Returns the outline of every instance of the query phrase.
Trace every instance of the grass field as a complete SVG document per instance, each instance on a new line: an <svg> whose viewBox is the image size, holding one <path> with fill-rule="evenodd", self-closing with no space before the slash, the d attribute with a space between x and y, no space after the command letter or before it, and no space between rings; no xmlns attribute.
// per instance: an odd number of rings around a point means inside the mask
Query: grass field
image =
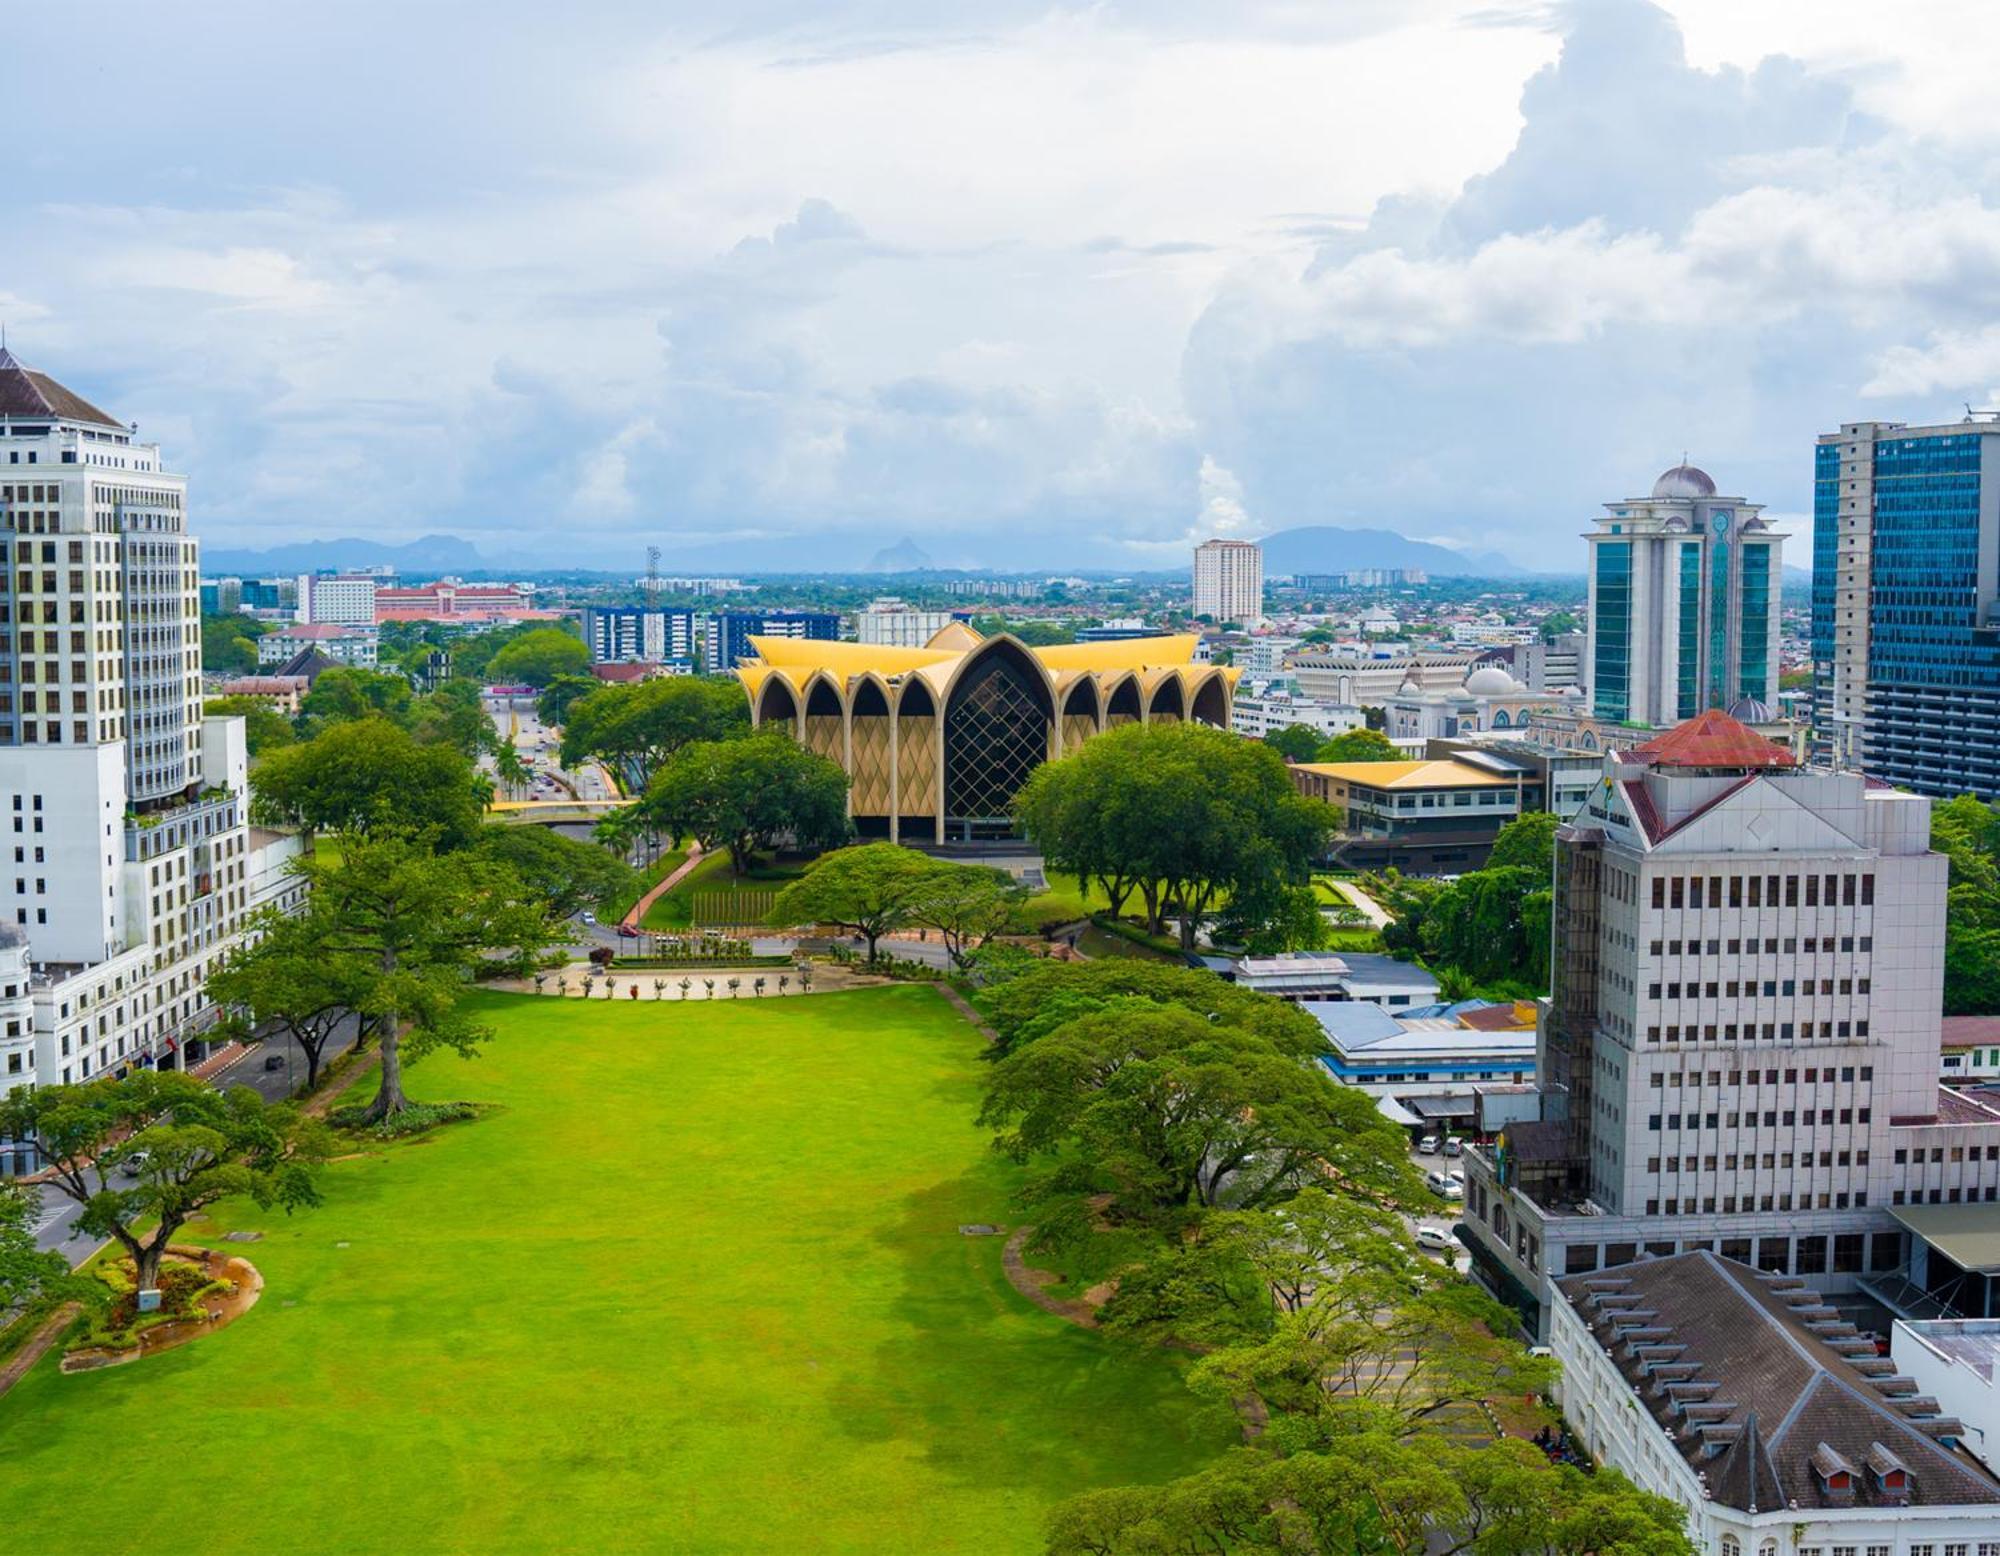
<svg viewBox="0 0 2000 1556"><path fill-rule="evenodd" d="M676 931L704 925L756 923L765 921L773 894L804 873L804 865L759 859L743 877L735 875L727 849L718 849L705 856L685 880L649 906L641 926L653 931ZM753 910L740 915L730 910L727 900L740 895ZM695 909L698 903L706 910L697 925Z"/></svg>
<svg viewBox="0 0 2000 1556"><path fill-rule="evenodd" d="M59 1551L1023 1551L1038 1548L1044 1509L1076 1489L1176 1476L1234 1440L1229 1413L1197 1405L1173 1358L1122 1347L1032 1308L1005 1283L999 1240L960 1237L960 1223L1007 1220L1011 1174L970 1122L981 1073L975 1035L930 988L901 987L740 1005L608 1004L479 995L500 1033L477 1061L428 1058L411 1077L418 1097L494 1103L487 1118L326 1170L326 1205L290 1218L237 1203L200 1233L255 1227L267 1238L244 1249L268 1281L261 1305L225 1332L131 1367L64 1378L46 1361L0 1403L0 1524L22 1548Z"/></svg>

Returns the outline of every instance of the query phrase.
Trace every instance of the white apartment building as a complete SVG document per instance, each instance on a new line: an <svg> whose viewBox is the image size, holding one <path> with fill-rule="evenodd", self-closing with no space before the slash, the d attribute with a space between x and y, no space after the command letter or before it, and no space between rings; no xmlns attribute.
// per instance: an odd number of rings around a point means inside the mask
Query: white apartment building
<svg viewBox="0 0 2000 1556"><path fill-rule="evenodd" d="M142 1062L172 1065L215 1019L202 986L254 907L252 880L295 843L283 838L253 848L246 823L247 763L243 720L202 714L197 544L185 531L185 479L163 469L158 446L136 443L127 427L0 348L0 531L10 559L0 586L0 851L0 970L0 1085L68 1083ZM20 1152L0 1141L0 1169L21 1170Z"/></svg>
<svg viewBox="0 0 2000 1556"><path fill-rule="evenodd" d="M362 627L316 622L277 627L257 640L259 666L284 664L306 649L313 649L338 663L372 669L378 665L379 631L374 626Z"/></svg>
<svg viewBox="0 0 2000 1556"><path fill-rule="evenodd" d="M1557 837L1552 991L1539 1020L1540 1120L1515 1127L1468 1161L1467 1226L1476 1270L1539 1331L1546 1329L1550 1281L1700 1249L1835 1293L1866 1285L1885 1301L1912 1256L1903 1207L1993 1202L2000 1193L2000 1112L1940 1086L1939 1038L1947 860L1929 849L1929 800L1816 768L1713 710L1631 749L1606 752L1600 782Z"/></svg>
<svg viewBox="0 0 2000 1556"><path fill-rule="evenodd" d="M1234 650L1233 662L1247 678L1270 678L1285 674L1287 656L1300 647L1303 640L1297 637L1279 636L1254 636Z"/></svg>
<svg viewBox="0 0 2000 1556"><path fill-rule="evenodd" d="M1316 702L1283 685L1254 685L1247 691L1239 689L1231 710L1231 730L1250 739L1260 738L1300 724L1328 737L1365 726L1365 714L1361 708Z"/></svg>
<svg viewBox="0 0 2000 1556"><path fill-rule="evenodd" d="M376 623L376 596L383 579L374 574L332 575L301 573L297 579L297 620L301 623L319 623L372 628Z"/></svg>
<svg viewBox="0 0 2000 1556"><path fill-rule="evenodd" d="M1595 1458L1685 1509L1689 1535L1705 1556L2000 1556L2000 1484L1968 1450L1968 1423L1906 1366L1901 1325L1892 1361L1801 1278L1765 1272L1701 1249L1557 1283L1548 1346L1561 1369L1556 1394L1569 1424Z"/></svg>
<svg viewBox="0 0 2000 1556"><path fill-rule="evenodd" d="M1213 539L1196 548L1193 569L1193 613L1220 622L1253 623L1263 618L1263 571L1261 547L1253 542Z"/></svg>
<svg viewBox="0 0 2000 1556"><path fill-rule="evenodd" d="M1380 649L1363 644L1332 644L1293 654L1287 670L1305 696L1330 703L1380 707L1397 694L1461 690L1478 657L1477 651Z"/></svg>
<svg viewBox="0 0 2000 1556"><path fill-rule="evenodd" d="M876 599L856 615L857 639L862 644L916 648L925 647L937 633L962 617L950 610L928 610L916 608L897 598L884 597Z"/></svg>

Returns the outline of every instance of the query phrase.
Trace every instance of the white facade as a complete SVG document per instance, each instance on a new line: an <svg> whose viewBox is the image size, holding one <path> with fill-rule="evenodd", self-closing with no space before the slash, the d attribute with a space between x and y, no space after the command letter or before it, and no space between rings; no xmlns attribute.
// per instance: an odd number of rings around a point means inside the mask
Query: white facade
<svg viewBox="0 0 2000 1556"><path fill-rule="evenodd" d="M339 663L373 669L378 664L379 634L378 628L342 626L328 623L300 624L290 627L281 627L257 639L259 665L281 665L310 647Z"/></svg>
<svg viewBox="0 0 2000 1556"><path fill-rule="evenodd" d="M372 627L376 624L376 594L382 580L374 575L327 575L299 574L297 581L297 618L299 622Z"/></svg>
<svg viewBox="0 0 2000 1556"><path fill-rule="evenodd" d="M1286 657L1301 646L1302 638L1282 636L1254 636L1234 650L1233 662L1247 678L1269 678L1284 674Z"/></svg>
<svg viewBox="0 0 2000 1556"><path fill-rule="evenodd" d="M878 598L857 615L857 640L863 644L916 648L925 647L934 636L959 618L947 610L925 610L912 607L900 599Z"/></svg>
<svg viewBox="0 0 2000 1556"><path fill-rule="evenodd" d="M1288 672L1305 696L1325 702L1378 707L1407 689L1422 691L1454 691L1462 687L1477 658L1473 651L1376 649L1366 645L1338 644L1298 651L1292 658Z"/></svg>
<svg viewBox="0 0 2000 1556"><path fill-rule="evenodd" d="M1894 1206L1995 1200L2000 1193L2000 1117L1940 1092L1939 1045L1946 860L1929 850L1929 801L1865 784L1860 775L1781 766L1699 765L1700 744L1675 756L1611 753L1584 809L1558 836L1553 993L1542 1014L1543 1141L1468 1164L1468 1226L1496 1284L1542 1303L1548 1280L1699 1246L1836 1291L1897 1272L1907 1256ZM1712 713L1698 727L1731 726L1752 751L1759 737Z"/></svg>
<svg viewBox="0 0 2000 1556"><path fill-rule="evenodd" d="M0 850L0 957L0 1085L74 1083L142 1061L168 1065L215 1020L202 989L210 969L239 939L252 904L244 720L202 715L197 543L184 531L185 481L162 470L157 447L132 443L128 429L0 350L0 525L12 559L0 593ZM0 1172L22 1171L21 1151L0 1141Z"/></svg>
<svg viewBox="0 0 2000 1556"><path fill-rule="evenodd" d="M1365 726L1365 713L1358 707L1324 703L1307 698L1281 686L1246 691L1239 689L1232 703L1231 730L1248 738L1260 738L1295 725L1303 725L1328 737Z"/></svg>
<svg viewBox="0 0 2000 1556"><path fill-rule="evenodd" d="M1261 547L1254 543L1218 539L1205 542L1195 550L1193 573L1193 614L1219 621L1253 623L1263 618L1263 571Z"/></svg>

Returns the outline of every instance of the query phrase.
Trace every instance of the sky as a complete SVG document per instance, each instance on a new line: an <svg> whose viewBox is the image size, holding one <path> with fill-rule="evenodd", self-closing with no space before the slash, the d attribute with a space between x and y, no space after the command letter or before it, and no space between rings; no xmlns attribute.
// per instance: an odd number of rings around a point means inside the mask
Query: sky
<svg viewBox="0 0 2000 1556"><path fill-rule="evenodd" d="M16 127L0 192L0 314L15 354L131 421L191 478L190 519L211 548L453 533L498 562L641 568L648 543L675 569L822 566L912 538L938 566L1180 568L1195 540L1320 524L1381 528L1550 570L1581 570L1581 533L1601 503L1641 493L1682 454L1793 529L1808 505L1812 438L1848 419L1947 420L2000 400L2000 114L1990 89L2000 18L1984 0L1927 0L1886 13L1871 0L1317 0L941 6L909 0L573 0L567 5L210 0L197 8L110 0L81 47L61 6L10 10L0 86Z"/></svg>

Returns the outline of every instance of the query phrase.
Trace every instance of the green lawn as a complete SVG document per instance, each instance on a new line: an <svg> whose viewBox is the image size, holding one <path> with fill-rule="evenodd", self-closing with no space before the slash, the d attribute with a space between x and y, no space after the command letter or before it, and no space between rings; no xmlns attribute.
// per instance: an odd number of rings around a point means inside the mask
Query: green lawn
<svg viewBox="0 0 2000 1556"><path fill-rule="evenodd" d="M651 905L642 920L642 927L653 931L674 931L692 928L697 895L702 896L708 916L704 922L764 922L767 898L804 873L805 865L759 859L743 877L735 875L727 849L716 849L703 858L686 879ZM715 899L718 893L733 896L739 893L753 893L761 910L746 917L717 918L722 911Z"/></svg>
<svg viewBox="0 0 2000 1556"><path fill-rule="evenodd" d="M260 1306L217 1336L126 1368L64 1378L46 1361L0 1403L0 1521L24 1549L177 1551L1023 1551L1038 1548L1042 1515L1054 1500L1086 1486L1164 1479L1191 1469L1234 1439L1233 1420L1185 1391L1177 1358L1118 1345L1032 1308L1004 1282L999 1240L961 1238L961 1222L1006 1220L1012 1174L970 1122L982 1073L975 1036L932 989L909 986L767 1002L598 1004L481 994L500 1034L476 1062L434 1056L413 1072L417 1095L495 1103L483 1120L327 1169L325 1206L290 1218L239 1204L201 1232L261 1228L268 1238L245 1249L268 1281Z"/></svg>

